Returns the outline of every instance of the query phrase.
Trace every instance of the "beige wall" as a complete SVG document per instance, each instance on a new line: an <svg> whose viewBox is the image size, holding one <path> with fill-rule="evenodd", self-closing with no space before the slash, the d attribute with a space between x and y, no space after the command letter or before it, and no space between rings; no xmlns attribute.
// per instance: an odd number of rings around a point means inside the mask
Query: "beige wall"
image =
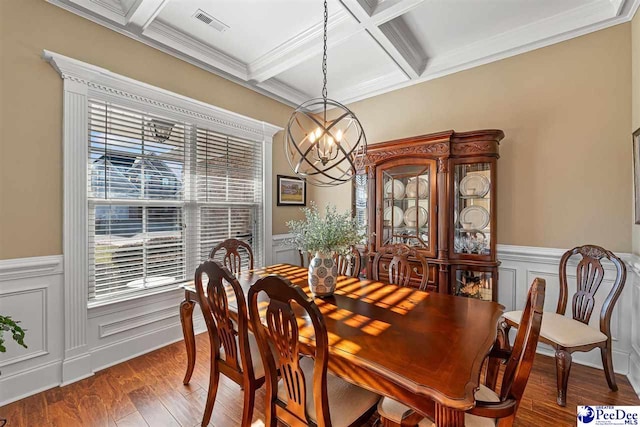
<svg viewBox="0 0 640 427"><path fill-rule="evenodd" d="M284 126L292 110L287 106L161 52L40 0L0 0L0 259L58 254L62 254L62 127L62 80L52 67L40 58L42 50L46 49L106 68L117 73L257 119ZM284 221L297 215L298 208L276 208L274 200L274 229L279 232ZM288 174L289 167L280 161L280 150L275 149L274 173ZM282 134L277 134L274 143L276 147L282 144Z"/></svg>
<svg viewBox="0 0 640 427"><path fill-rule="evenodd" d="M640 13L636 13L632 21L632 39L631 43L632 55L632 116L631 133L640 127ZM632 225L632 249L634 254L640 254L640 225L635 225L635 217L634 208L632 205L632 217L631 221ZM633 146L629 143L629 150ZM630 151L630 158L632 158L632 154ZM630 174L632 180L634 175ZM632 195L632 201L634 200Z"/></svg>
<svg viewBox="0 0 640 427"><path fill-rule="evenodd" d="M378 96L350 105L362 123L370 143L449 129L461 131L485 128L503 128L507 137L502 141L498 177L498 242L504 244L565 248L586 242L600 244L613 250L627 252L631 250L630 214L631 210L631 165L629 161L629 131L631 124L631 24L624 24L558 44L452 75ZM317 200L350 200L347 186L338 190L316 190Z"/></svg>
<svg viewBox="0 0 640 427"><path fill-rule="evenodd" d="M619 251L631 251L631 166L629 160L629 129L640 125L638 67L634 68L633 104L634 118L632 127L631 42L632 24L625 24L508 59L362 101L351 105L364 125L370 143L447 129L466 130L497 127L505 131L499 166L499 243L563 248L588 241ZM285 126L291 108L49 4L41 0L0 1L0 259L61 253L62 208L61 133L62 80L50 66L39 58L45 48L263 121ZM350 205L350 192L347 186L335 189L309 189L309 198L323 204L329 201L346 210ZM275 207L274 199L273 234L286 232L285 221L300 215L296 207ZM282 134L277 135L273 145L274 191L276 174L291 174L282 154ZM638 18L633 22L633 40L639 39ZM640 43L635 44L633 57L636 62Z"/></svg>

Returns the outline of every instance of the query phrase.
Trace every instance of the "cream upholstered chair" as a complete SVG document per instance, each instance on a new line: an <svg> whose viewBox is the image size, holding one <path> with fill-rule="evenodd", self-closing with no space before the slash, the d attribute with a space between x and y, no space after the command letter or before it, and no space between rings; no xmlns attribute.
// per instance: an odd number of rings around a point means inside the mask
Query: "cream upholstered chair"
<svg viewBox="0 0 640 427"><path fill-rule="evenodd" d="M520 322L522 326L519 330L512 349L507 350L494 347L488 357L489 370L493 367L498 367L499 359L505 360L506 364L499 392L494 391L490 386L490 381L495 383L494 378L487 381L487 386L481 385L475 393L476 406L465 413L465 427L495 427L499 422L499 426L511 426L514 422L517 409L525 389L532 367L541 327L545 294L545 281L537 277L529 289L526 306L521 315ZM421 417L406 405L388 398L383 398L378 405L378 409L383 427L410 426L429 427L434 424L430 419Z"/></svg>
<svg viewBox="0 0 640 427"><path fill-rule="evenodd" d="M255 337L248 330L248 317L245 299L241 286L232 272L218 261L207 260L198 267L195 274L195 286L207 328L210 343L211 371L208 392L201 426L207 426L210 420L217 392L220 372L243 387L244 401L241 426L246 427L251 425L255 396L255 390L262 386L265 380L264 369ZM230 315L228 296L229 290L237 302L237 322L233 321ZM203 275L207 276L206 295Z"/></svg>
<svg viewBox="0 0 640 427"><path fill-rule="evenodd" d="M561 406L565 406L568 381L572 358L571 353L578 351L588 351L599 347L606 378L611 390L618 391L613 370L611 350L612 343L610 327L610 321L613 308L623 289L626 279L626 268L623 262L611 252L598 246L586 245L571 249L562 256L559 269L560 283L560 293L556 313L545 313L545 320L542 325L540 341L552 345L555 350L557 381L557 403ZM605 300L600 313L599 329L590 326L589 322L595 303L594 297L604 278L604 269L601 262L603 258L609 260L616 267L616 278ZM582 257L577 266L576 278L577 290L572 299L572 318L565 317L568 296L567 265L570 258L578 254ZM508 344L508 332L510 327L517 327L521 311L504 313L505 327L505 340Z"/></svg>
<svg viewBox="0 0 640 427"><path fill-rule="evenodd" d="M298 287L285 278L273 275L258 280L250 289L248 295L251 323L256 334L266 374L266 393L265 424L269 427L275 427L278 419L290 427L307 426L345 427L362 425L374 411L380 396L342 380L327 372L328 354L328 337L324 319L315 303ZM299 329L298 321L304 318L313 330L315 337L315 353L309 357L300 357ZM269 303L257 300L262 293L266 294ZM283 376L279 380L277 365Z"/></svg>

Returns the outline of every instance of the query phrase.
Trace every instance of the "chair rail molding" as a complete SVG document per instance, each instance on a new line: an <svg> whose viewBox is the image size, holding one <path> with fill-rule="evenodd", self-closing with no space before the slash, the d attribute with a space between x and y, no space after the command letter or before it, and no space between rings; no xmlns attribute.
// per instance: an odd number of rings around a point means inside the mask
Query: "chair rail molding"
<svg viewBox="0 0 640 427"><path fill-rule="evenodd" d="M29 348L21 348L10 339L6 341L7 353L0 353L0 406L18 399L60 384L60 369L63 349L62 312L63 256L58 255L27 258L0 260L0 314L10 316L15 320L21 322L21 326L26 330L25 342Z"/></svg>

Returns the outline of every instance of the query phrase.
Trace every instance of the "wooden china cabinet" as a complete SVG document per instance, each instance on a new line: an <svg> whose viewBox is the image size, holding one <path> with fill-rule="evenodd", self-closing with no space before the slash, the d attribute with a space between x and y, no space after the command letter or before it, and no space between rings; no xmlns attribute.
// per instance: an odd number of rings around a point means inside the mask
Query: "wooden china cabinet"
<svg viewBox="0 0 640 427"><path fill-rule="evenodd" d="M429 267L428 290L497 301L498 263L496 256L497 229L496 212L497 178L496 169L499 156L499 142L505 137L502 130L478 130L467 132L447 131L370 145L360 163L361 167L354 182L354 212L360 223L367 227L368 241L365 249L367 262L367 277L371 277L371 261L378 248L392 244L403 243L416 248L428 259ZM418 284L423 273L419 264L415 263L413 283Z"/></svg>

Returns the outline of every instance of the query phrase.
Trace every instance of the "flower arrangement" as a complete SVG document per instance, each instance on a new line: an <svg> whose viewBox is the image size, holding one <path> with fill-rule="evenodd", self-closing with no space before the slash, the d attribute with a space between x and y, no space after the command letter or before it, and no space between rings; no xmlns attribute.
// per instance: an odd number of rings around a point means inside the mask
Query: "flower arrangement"
<svg viewBox="0 0 640 427"><path fill-rule="evenodd" d="M356 219L351 216L349 212L338 213L335 206L327 205L323 217L320 213L316 204L311 201L310 208L301 208L305 216L305 220L293 220L286 223L292 236L289 243L299 249L311 252L347 254L350 246L359 243L364 238L364 234L360 228Z"/></svg>

